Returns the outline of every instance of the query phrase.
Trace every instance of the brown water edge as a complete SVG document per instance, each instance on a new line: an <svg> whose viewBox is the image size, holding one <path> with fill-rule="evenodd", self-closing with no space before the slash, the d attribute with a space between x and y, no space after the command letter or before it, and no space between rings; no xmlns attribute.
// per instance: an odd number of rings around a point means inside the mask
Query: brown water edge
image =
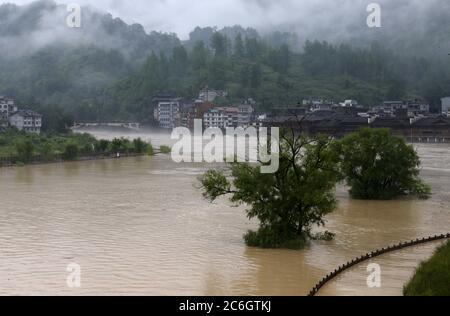
<svg viewBox="0 0 450 316"><path fill-rule="evenodd" d="M302 251L266 250L245 247L241 236L249 229L257 227L255 223L248 222L242 208L234 208L224 199L212 205L202 199L196 185L196 177L209 167L205 165L179 165L172 163L168 157L143 157L106 161L94 161L15 168L0 170L0 295L18 294L23 295L49 294L90 295L98 294L171 295L306 295L319 279L341 264L366 252L398 242L448 231L450 225L449 183L449 147L420 146L419 150L424 160L424 178L432 184L435 195L428 201L415 201L367 202L350 200L344 187L338 189L339 209L328 218L327 228L337 234L334 242L313 242L309 248ZM428 250L407 251L380 258L383 274L382 295L400 295L404 284L413 273L416 263L427 258L435 247ZM323 290L325 295L371 295L374 291L367 288L365 267L358 267L362 271L354 277L346 274ZM82 266L82 288L72 290L66 286L67 265L74 262Z"/></svg>

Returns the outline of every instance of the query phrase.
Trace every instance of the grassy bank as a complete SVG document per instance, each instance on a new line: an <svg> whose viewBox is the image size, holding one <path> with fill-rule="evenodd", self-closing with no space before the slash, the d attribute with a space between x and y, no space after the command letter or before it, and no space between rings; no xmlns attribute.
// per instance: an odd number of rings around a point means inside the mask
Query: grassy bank
<svg viewBox="0 0 450 316"><path fill-rule="evenodd" d="M447 244L439 248L431 259L421 264L411 281L405 286L404 293L405 296L450 296L450 241Z"/></svg>
<svg viewBox="0 0 450 316"><path fill-rule="evenodd" d="M153 155L155 151L152 145L143 141L139 138L131 141L124 138L117 138L111 141L105 140L98 140L88 134L77 134L73 133L61 134L44 134L40 135L21 132L14 129L8 129L0 134L0 165L16 165L32 163L39 163L59 161L69 161L86 158L102 158L110 156L114 156L118 153L124 155L149 154Z"/></svg>

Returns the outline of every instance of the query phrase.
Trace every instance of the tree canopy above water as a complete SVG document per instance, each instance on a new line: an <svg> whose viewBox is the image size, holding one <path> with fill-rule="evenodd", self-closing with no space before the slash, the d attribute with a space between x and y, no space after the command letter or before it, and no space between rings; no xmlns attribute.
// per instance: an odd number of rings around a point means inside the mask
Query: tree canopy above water
<svg viewBox="0 0 450 316"><path fill-rule="evenodd" d="M350 193L353 198L360 199L364 199L387 200L403 196L411 195L423 198L428 198L431 193L430 189L420 178L420 160L416 152L412 146L407 144L403 138L392 136L389 130L385 129L371 129L367 128L355 133L349 135L340 142L342 158L342 170L346 179L347 183L350 187Z"/></svg>

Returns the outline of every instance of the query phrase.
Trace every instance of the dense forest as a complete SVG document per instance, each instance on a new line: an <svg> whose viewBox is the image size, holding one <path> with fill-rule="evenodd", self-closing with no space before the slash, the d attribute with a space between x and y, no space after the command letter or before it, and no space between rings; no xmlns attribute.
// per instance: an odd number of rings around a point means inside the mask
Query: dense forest
<svg viewBox="0 0 450 316"><path fill-rule="evenodd" d="M375 43L368 49L356 48L344 44L336 46L325 42L306 42L303 51L299 53L294 52L286 45L275 47L264 41L253 38L242 38L239 34L232 46L227 36L215 32L208 49L204 42L197 42L191 52L182 46L175 47L170 55L152 54L139 71L110 89L111 102L116 104L115 112L120 111L124 113L144 113L155 91L172 91L183 97L195 97L200 88L206 85L229 92L229 99L220 102L232 102L251 97L257 101L261 110L282 105L295 105L305 98L314 97L322 97L340 101L346 99L357 99L362 105L372 106L385 99L423 98L432 104L436 111L440 103L440 98L445 94L450 93L450 60L438 60L430 62L423 58L399 56ZM125 109L119 106L126 105Z"/></svg>
<svg viewBox="0 0 450 316"><path fill-rule="evenodd" d="M220 104L236 102L250 97L257 101L259 110L265 110L274 106L295 105L305 98L322 97L336 100L355 99L364 105L371 106L385 99L421 98L430 103L437 112L441 96L450 95L450 56L437 48L435 54L431 53L433 46L430 32L425 32L428 52L414 52L403 45L393 46L387 39L377 36L361 41L340 41L329 42L305 39L293 33L276 31L262 34L253 29L236 26L220 29L212 27L198 28L192 31L188 40L181 41L175 34L153 32L149 34L138 24L129 25L117 18L88 9L83 11L84 27L79 30L55 27L65 18L66 10L52 1L44 0L23 7L7 4L0 7L0 95L15 97L21 105L55 116L60 115L67 122L70 116L77 120L129 120L150 121L152 116L152 97L161 90L188 98L195 98L199 90L205 86L217 89L226 89L229 93L229 100L218 100ZM435 34L439 39L449 23L445 22L440 33ZM410 35L404 35L409 47L413 45ZM436 30L435 22L426 30ZM415 42L416 48L421 45L421 38ZM435 12L429 17L441 18Z"/></svg>

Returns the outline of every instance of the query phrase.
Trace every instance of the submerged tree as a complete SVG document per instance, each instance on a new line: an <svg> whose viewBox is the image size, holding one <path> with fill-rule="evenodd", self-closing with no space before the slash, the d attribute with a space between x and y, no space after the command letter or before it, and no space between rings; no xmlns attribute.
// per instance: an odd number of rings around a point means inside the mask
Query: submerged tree
<svg viewBox="0 0 450 316"><path fill-rule="evenodd" d="M345 137L340 144L340 148L342 163L342 170L346 179L347 183L350 187L350 193L353 198L360 199L366 199L387 200L407 195L412 195L426 199L431 195L431 189L419 178L420 170L420 160L416 152L413 147L407 144L403 138L391 135L390 131L386 129L374 129L366 128Z"/></svg>
<svg viewBox="0 0 450 316"><path fill-rule="evenodd" d="M250 231L245 237L246 243L250 246L269 248L289 248L298 249L303 247L308 239L318 237L312 235L311 230L314 225L321 226L325 225L324 216L335 210L336 204L334 189L339 179L338 164L338 157L334 148L334 141L327 137L310 138L303 135L297 136L293 134L282 133L279 154L280 165L278 171L269 175L261 172L261 167L243 163L232 164L230 172L211 170L202 176L201 180L204 191L204 196L212 201L221 196L230 195L230 200L235 203L248 205L247 215L250 219L257 218L261 225L257 232ZM325 233L322 237L332 238L330 233Z"/></svg>

